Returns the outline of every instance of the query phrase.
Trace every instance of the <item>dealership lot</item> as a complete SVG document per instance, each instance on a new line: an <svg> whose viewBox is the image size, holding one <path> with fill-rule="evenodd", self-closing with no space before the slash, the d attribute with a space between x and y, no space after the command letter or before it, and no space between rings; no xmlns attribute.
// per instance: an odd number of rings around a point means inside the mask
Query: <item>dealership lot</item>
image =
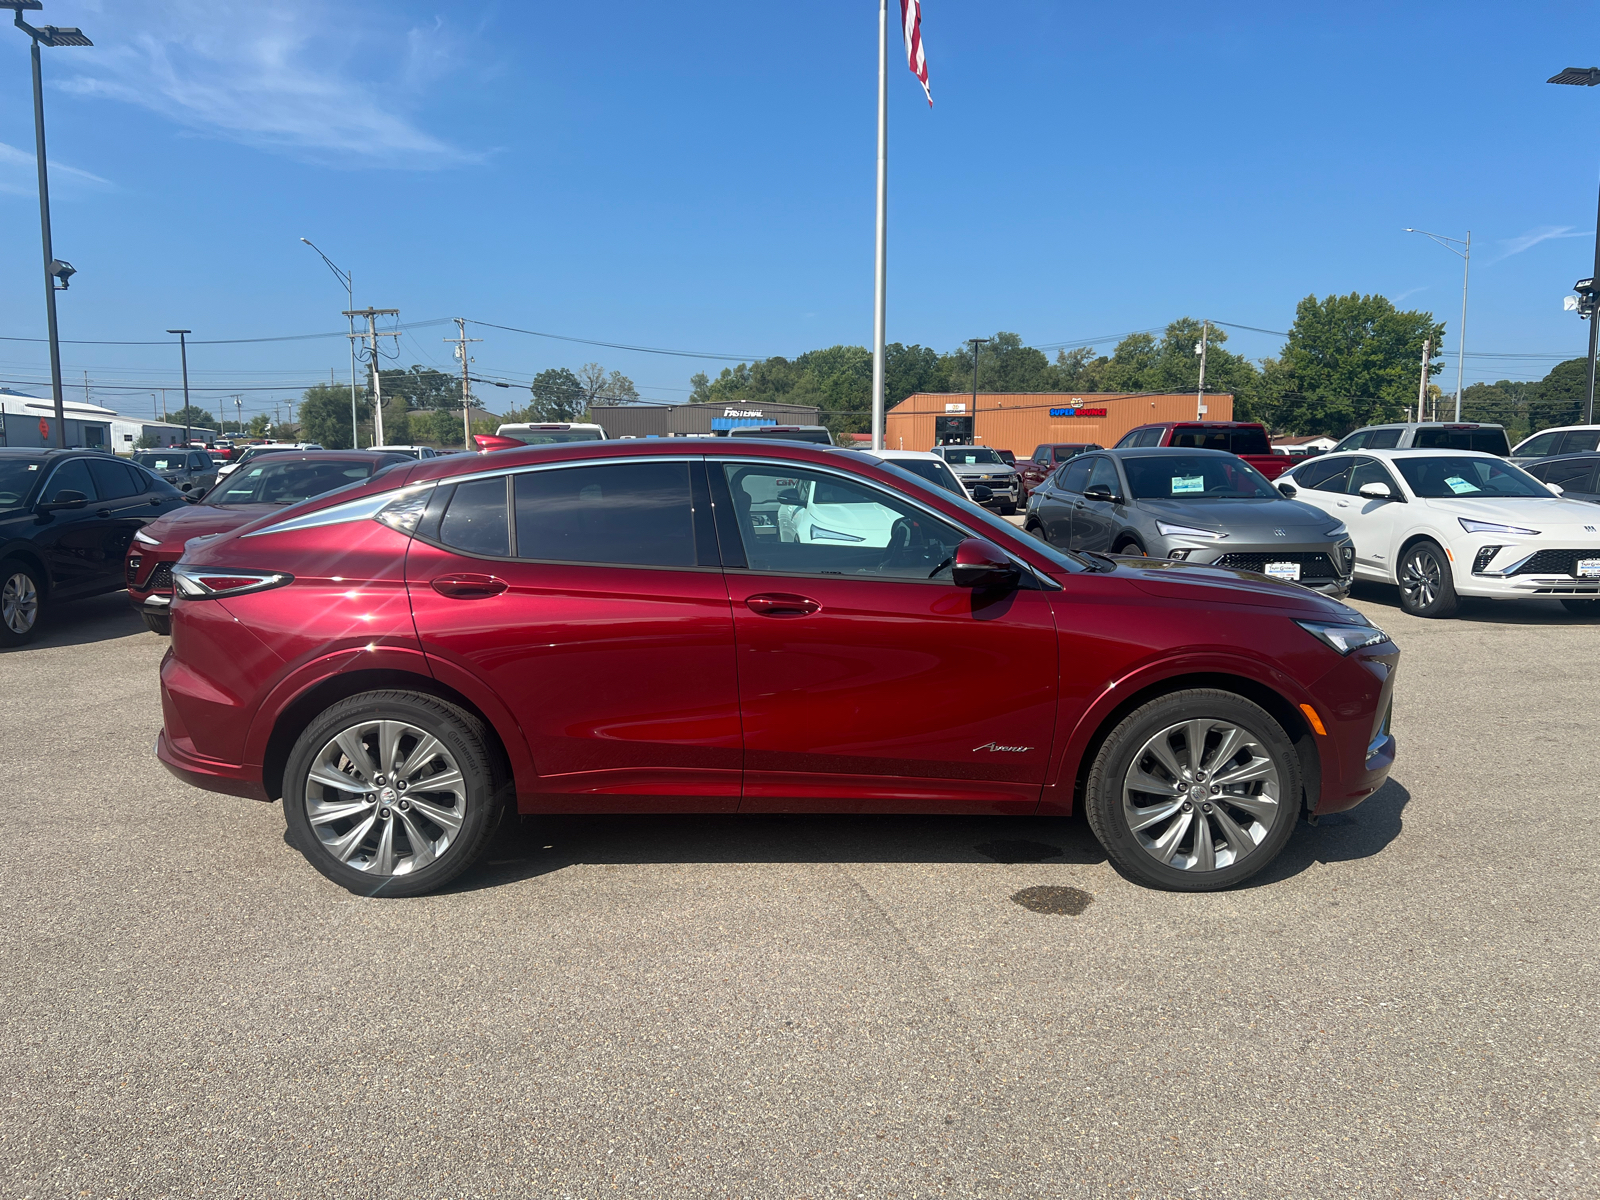
<svg viewBox="0 0 1600 1200"><path fill-rule="evenodd" d="M1354 599L1404 650L1395 720L1401 755L1386 789L1352 813L1300 828L1279 862L1238 892L1184 896L1140 890L1113 872L1080 820L559 818L508 829L487 864L440 896L368 901L334 889L283 842L279 808L187 789L150 754L159 716L155 670L164 648L116 594L72 605L36 645L3 657L10 827L0 850L7 888L0 1191L16 1196L980 1196L1594 1195L1600 1083L1595 1051L1598 783L1591 769L1600 621L1577 621L1551 600L1469 605L1451 622L1406 618L1391 589L1359 587ZM1075 887L1091 898L1078 916L1031 912L1010 897L1038 886Z"/></svg>

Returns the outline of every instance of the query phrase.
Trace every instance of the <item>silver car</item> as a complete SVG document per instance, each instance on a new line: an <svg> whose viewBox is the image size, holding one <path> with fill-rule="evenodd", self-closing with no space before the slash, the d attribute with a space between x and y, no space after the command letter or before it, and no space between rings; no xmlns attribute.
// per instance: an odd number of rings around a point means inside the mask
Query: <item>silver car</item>
<svg viewBox="0 0 1600 1200"><path fill-rule="evenodd" d="M185 493L202 493L217 482L219 465L204 449L173 447L165 450L139 450L133 456L133 461Z"/></svg>
<svg viewBox="0 0 1600 1200"><path fill-rule="evenodd" d="M989 488L993 498L986 503L998 506L1001 515L1011 516L1023 501L1019 473L992 448L969 445L947 445L934 448L933 453L942 457L969 492L980 485Z"/></svg>
<svg viewBox="0 0 1600 1200"><path fill-rule="evenodd" d="M1063 549L1171 559L1248 571L1299 584L1337 598L1349 592L1355 557L1354 545L1344 525L1308 504L1284 498L1254 467L1225 451L1154 447L1101 451L1071 459L1031 492L1024 528Z"/></svg>

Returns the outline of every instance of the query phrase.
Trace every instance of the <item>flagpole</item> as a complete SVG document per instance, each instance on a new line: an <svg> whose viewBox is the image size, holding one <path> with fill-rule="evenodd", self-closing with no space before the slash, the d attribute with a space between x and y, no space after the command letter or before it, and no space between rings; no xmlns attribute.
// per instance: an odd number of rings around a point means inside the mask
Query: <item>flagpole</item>
<svg viewBox="0 0 1600 1200"><path fill-rule="evenodd" d="M885 437L886 309L887 140L887 79L888 69L887 0L880 0L877 154L876 229L874 308L874 338L871 430L873 450L883 450Z"/></svg>

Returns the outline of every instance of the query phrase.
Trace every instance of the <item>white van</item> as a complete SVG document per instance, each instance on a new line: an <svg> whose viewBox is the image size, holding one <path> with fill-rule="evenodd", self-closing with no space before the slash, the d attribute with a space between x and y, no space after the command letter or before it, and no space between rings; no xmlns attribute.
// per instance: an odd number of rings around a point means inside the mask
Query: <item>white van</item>
<svg viewBox="0 0 1600 1200"><path fill-rule="evenodd" d="M599 424L588 423L551 422L547 423L512 423L500 425L496 431L498 436L515 439L529 445L537 445L606 440L606 434Z"/></svg>

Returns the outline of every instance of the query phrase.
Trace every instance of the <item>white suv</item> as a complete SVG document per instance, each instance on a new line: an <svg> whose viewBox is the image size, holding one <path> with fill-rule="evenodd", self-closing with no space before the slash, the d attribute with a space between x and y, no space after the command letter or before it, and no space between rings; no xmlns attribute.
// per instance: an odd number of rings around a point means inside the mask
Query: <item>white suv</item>
<svg viewBox="0 0 1600 1200"><path fill-rule="evenodd" d="M1572 425L1543 430L1522 441L1511 451L1510 459L1518 464L1557 455L1595 451L1600 445L1600 425Z"/></svg>
<svg viewBox="0 0 1600 1200"><path fill-rule="evenodd" d="M1358 450L1425 448L1483 452L1505 457L1510 453L1509 443L1502 425L1490 423L1452 422L1404 422L1363 427L1345 436L1329 453Z"/></svg>

